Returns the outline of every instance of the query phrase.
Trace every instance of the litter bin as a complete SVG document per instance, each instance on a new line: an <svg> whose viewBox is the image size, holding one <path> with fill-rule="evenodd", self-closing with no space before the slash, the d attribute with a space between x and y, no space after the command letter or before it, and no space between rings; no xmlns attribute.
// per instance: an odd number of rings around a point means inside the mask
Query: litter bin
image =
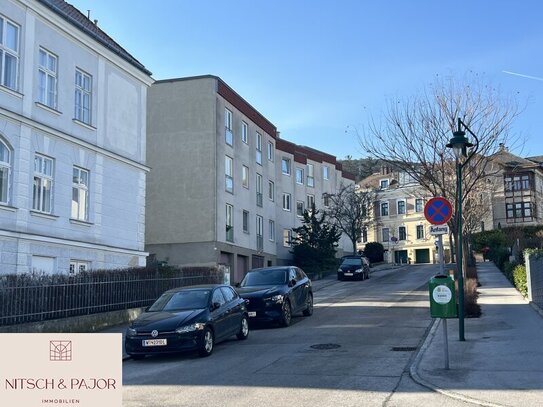
<svg viewBox="0 0 543 407"><path fill-rule="evenodd" d="M430 279L429 284L430 310L432 318L457 318L457 309L454 280L450 276L442 275L437 275Z"/></svg>

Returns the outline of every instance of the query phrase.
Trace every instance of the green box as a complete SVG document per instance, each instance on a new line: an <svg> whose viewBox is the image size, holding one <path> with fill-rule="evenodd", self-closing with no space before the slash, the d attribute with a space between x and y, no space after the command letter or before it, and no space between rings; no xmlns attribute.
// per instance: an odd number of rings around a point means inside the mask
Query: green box
<svg viewBox="0 0 543 407"><path fill-rule="evenodd" d="M441 275L437 275L430 279L429 284L430 311L432 318L457 318L457 309L455 289L455 285L454 280L449 276Z"/></svg>

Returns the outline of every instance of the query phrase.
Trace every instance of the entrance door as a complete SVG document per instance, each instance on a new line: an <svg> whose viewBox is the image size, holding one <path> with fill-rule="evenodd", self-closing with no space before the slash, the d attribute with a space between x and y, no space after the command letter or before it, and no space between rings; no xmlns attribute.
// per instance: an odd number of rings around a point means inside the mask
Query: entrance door
<svg viewBox="0 0 543 407"><path fill-rule="evenodd" d="M408 258L408 251L406 250L399 250L394 252L395 256L395 263L406 264L407 264Z"/></svg>
<svg viewBox="0 0 543 407"><path fill-rule="evenodd" d="M252 255L252 268L259 268L264 267L264 257L255 255Z"/></svg>
<svg viewBox="0 0 543 407"><path fill-rule="evenodd" d="M430 249L416 249L415 252L415 262L418 263L430 263Z"/></svg>

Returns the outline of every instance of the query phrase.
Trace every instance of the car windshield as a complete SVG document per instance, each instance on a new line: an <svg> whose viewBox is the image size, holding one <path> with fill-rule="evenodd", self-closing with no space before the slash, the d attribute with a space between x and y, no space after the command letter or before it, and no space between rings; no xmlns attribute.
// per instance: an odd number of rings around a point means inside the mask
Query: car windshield
<svg viewBox="0 0 543 407"><path fill-rule="evenodd" d="M205 290L187 290L164 294L156 300L154 304L147 310L151 312L160 311L169 311L205 308L209 303L209 297L211 290L207 289Z"/></svg>
<svg viewBox="0 0 543 407"><path fill-rule="evenodd" d="M256 286L260 286L277 285L286 284L287 278L287 270L283 269L263 269L249 272L245 277L240 284L241 287Z"/></svg>
<svg viewBox="0 0 543 407"><path fill-rule="evenodd" d="M347 258L343 260L342 265L348 266L355 265L361 265L361 259L359 258Z"/></svg>

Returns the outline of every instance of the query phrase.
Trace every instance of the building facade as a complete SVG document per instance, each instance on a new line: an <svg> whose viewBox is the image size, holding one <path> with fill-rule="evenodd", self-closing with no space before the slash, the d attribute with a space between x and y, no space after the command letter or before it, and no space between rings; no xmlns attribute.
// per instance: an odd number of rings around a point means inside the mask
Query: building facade
<svg viewBox="0 0 543 407"><path fill-rule="evenodd" d="M382 244L385 250L385 261L393 263L437 263L439 259L436 243L437 237L430 234L430 223L425 219L424 208L427 201L433 197L405 173L392 171L389 167L383 166L380 173L374 174L359 182L359 188L372 189L375 193L373 229L366 232L360 246L363 251L364 244L368 242L378 242ZM450 261L451 253L448 235L443 235L444 255L446 262Z"/></svg>
<svg viewBox="0 0 543 407"><path fill-rule="evenodd" d="M146 132L146 93L152 82L149 71L75 8L61 0L8 0L0 2L0 55L1 59L0 92L0 273L20 273L34 271L63 272L144 265L147 254L144 249L145 203L145 180L148 168L145 164Z"/></svg>
<svg viewBox="0 0 543 407"><path fill-rule="evenodd" d="M319 208L322 201L322 193L332 187L323 187L322 170L336 184L341 177L347 182L354 182L335 165L335 158L279 139L276 127L217 76L206 76L157 81L149 90L147 163L152 168L147 181L147 209L146 248L155 259L174 265L221 265L232 282L239 282L250 268L289 263L292 257L289 253L291 230L300 225L298 210L306 209L310 194ZM296 183L296 173L298 166L303 168L302 183Z"/></svg>

